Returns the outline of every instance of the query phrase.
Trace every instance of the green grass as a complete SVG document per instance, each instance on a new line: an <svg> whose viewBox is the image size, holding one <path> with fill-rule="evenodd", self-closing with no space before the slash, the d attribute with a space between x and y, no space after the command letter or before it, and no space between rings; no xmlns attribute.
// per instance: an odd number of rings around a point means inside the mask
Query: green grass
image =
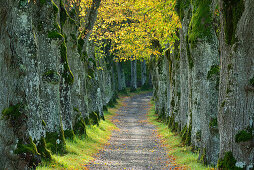
<svg viewBox="0 0 254 170"><path fill-rule="evenodd" d="M112 117L116 114L115 112L118 107L118 106L114 108L109 108L109 112L105 112L105 121L100 121L100 125L99 126L95 125L87 126L87 137L80 138L76 137L72 140L66 140L67 154L63 155L53 155L53 161L51 162L42 162L42 164L38 167L37 168L38 170L63 169L87 169L83 166L85 165L94 159L94 157L107 143L111 135L112 131L117 129L117 128L112 122Z"/></svg>
<svg viewBox="0 0 254 170"><path fill-rule="evenodd" d="M201 170L212 169L212 168L206 166L198 162L198 153L194 153L191 151L191 147L184 146L181 141L181 137L177 134L170 131L170 130L166 124L158 120L158 116L155 113L155 108L154 103L155 102L151 101L152 108L149 112L147 116L148 116L148 121L154 125L155 125L158 132L158 137L160 137L162 142L162 145L166 147L167 149L167 154L176 162L173 162L173 163L186 168L189 169Z"/></svg>

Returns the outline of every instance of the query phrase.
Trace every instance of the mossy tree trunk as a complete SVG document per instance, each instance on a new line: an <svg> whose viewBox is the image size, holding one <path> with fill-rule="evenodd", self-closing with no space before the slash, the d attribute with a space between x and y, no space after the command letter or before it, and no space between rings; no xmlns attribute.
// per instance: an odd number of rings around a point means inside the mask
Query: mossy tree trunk
<svg viewBox="0 0 254 170"><path fill-rule="evenodd" d="M180 85L179 83L180 89L180 98L179 115L180 123L182 128L186 126L188 121L189 109L189 101L188 103L189 97L189 75L188 57L187 48L188 42L186 41L186 37L188 32L188 28L190 17L189 15L188 15L190 11L189 6L188 8L184 10L184 16L182 22L182 29L179 30L180 42L180 59L179 63L180 67Z"/></svg>
<svg viewBox="0 0 254 170"><path fill-rule="evenodd" d="M187 51L189 67L189 74L191 85L189 88L189 111L191 114L192 124L191 143L196 149L200 149L200 158L202 162L216 165L218 159L217 154L219 150L219 143L218 132L213 131L212 134L209 128L209 123L212 119L216 119L217 115L218 91L218 86L216 89L216 84L218 84L218 78L219 70L218 66L219 62L218 45L218 41L213 25L217 18L214 11L217 4L212 4L212 1L201 1L196 0L191 2L192 7L192 15L189 27L188 34L186 38L187 44Z"/></svg>
<svg viewBox="0 0 254 170"><path fill-rule="evenodd" d="M248 139L248 135L244 135L241 131L246 131L246 133L253 133L254 125L253 123L254 119L254 95L253 84L251 84L251 79L253 79L254 74L253 59L254 49L253 45L254 25L253 16L254 18L254 1L250 0L242 1L230 1L220 0L220 15L221 31L220 36L221 62L220 66L221 70L220 77L220 86L219 103L218 107L219 109L218 122L220 134L220 157L223 158L227 152L231 152L237 161L245 163L247 165L253 164L254 152L253 145L254 141L253 137ZM237 133L241 137L241 140L236 140Z"/></svg>
<svg viewBox="0 0 254 170"><path fill-rule="evenodd" d="M41 156L49 160L51 156L48 149L54 152L65 152L65 137L73 136L73 123L77 133L85 133L84 114L93 118L93 122L98 123L98 116L103 118L102 106L112 95L111 88L101 89L103 83L109 82L111 74L109 69L102 70L95 72L95 78L91 77L93 73L90 68L94 66L94 54L91 52L88 60L87 50L85 42L89 37L95 22L100 0L94 0L89 11L88 17L85 22L86 26L85 35L85 41L78 36L80 19L71 12L65 9L65 1L56 0L36 1L29 1L25 0L15 1L10 0L6 1L1 1L0 16L2 22L0 35L0 64L2 73L0 76L1 80L0 87L0 111L5 118L0 120L0 167L6 169L22 169L31 168L35 166L39 163L39 159L29 159L33 161L24 162L20 155L25 154L27 158L35 158ZM99 66L106 67L105 63L102 60ZM92 101L88 101L92 93L97 95L93 95ZM38 153L35 145L37 143ZM87 111L91 111L92 115ZM27 147L31 149L24 149Z"/></svg>

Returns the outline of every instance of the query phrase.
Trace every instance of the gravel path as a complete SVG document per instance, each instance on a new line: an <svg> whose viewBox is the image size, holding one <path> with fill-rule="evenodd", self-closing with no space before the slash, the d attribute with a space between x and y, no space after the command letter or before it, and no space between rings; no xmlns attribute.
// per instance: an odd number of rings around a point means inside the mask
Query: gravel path
<svg viewBox="0 0 254 170"><path fill-rule="evenodd" d="M155 127L147 122L146 114L149 108L150 108L149 103L151 99L151 92L150 93L137 95L133 97L129 97L124 100L124 106L118 109L118 114L113 120L119 129L119 131L114 131L111 138L109 142L110 144L106 146L104 150L100 152L95 160L89 164L88 169L133 169L137 170L160 169L173 169L175 168L169 164L169 158L166 154L165 148L162 147L160 141L156 136Z"/></svg>

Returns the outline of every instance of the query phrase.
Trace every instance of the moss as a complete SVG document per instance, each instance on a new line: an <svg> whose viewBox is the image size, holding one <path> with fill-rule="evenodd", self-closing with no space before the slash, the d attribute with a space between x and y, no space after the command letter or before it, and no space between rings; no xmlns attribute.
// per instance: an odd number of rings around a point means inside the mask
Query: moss
<svg viewBox="0 0 254 170"><path fill-rule="evenodd" d="M93 68L88 68L87 70L87 74L89 78L94 78L96 76L94 74L95 72Z"/></svg>
<svg viewBox="0 0 254 170"><path fill-rule="evenodd" d="M47 148L46 143L46 141L44 137L43 136L40 140L38 146L37 144L37 149L39 153L40 153L42 158L48 161L52 160L52 156L51 151Z"/></svg>
<svg viewBox="0 0 254 170"><path fill-rule="evenodd" d="M15 105L10 105L9 107L4 109L2 112L2 116L5 120L9 120L14 121L18 119L21 115L22 114L21 111L20 111L23 106L24 105L21 105L20 103Z"/></svg>
<svg viewBox="0 0 254 170"><path fill-rule="evenodd" d="M182 140L183 143L186 139L187 134L188 130L187 125L185 125L181 132Z"/></svg>
<svg viewBox="0 0 254 170"><path fill-rule="evenodd" d="M66 139L73 139L75 135L73 130L72 129L70 130L66 130L64 131L64 135Z"/></svg>
<svg viewBox="0 0 254 170"><path fill-rule="evenodd" d="M61 28L65 23L67 19L68 15L68 14L65 8L63 0L60 0L60 20Z"/></svg>
<svg viewBox="0 0 254 170"><path fill-rule="evenodd" d="M81 57L82 57L82 52L84 44L84 40L80 37L82 36L79 36L78 41L78 51Z"/></svg>
<svg viewBox="0 0 254 170"><path fill-rule="evenodd" d="M236 163L235 157L234 159L232 152L226 152L224 158L220 158L218 161L218 165L217 163L219 169L224 169L228 170L237 168L236 167L235 165Z"/></svg>
<svg viewBox="0 0 254 170"><path fill-rule="evenodd" d="M63 33L63 36L66 44L68 41L66 33Z"/></svg>
<svg viewBox="0 0 254 170"><path fill-rule="evenodd" d="M101 118L104 122L105 120L104 114L103 113L100 117L100 120Z"/></svg>
<svg viewBox="0 0 254 170"><path fill-rule="evenodd" d="M103 111L108 111L108 110L107 106L103 105Z"/></svg>
<svg viewBox="0 0 254 170"><path fill-rule="evenodd" d="M59 8L58 7L54 2L55 1L51 0L51 3L53 7L54 14L57 14L59 12Z"/></svg>
<svg viewBox="0 0 254 170"><path fill-rule="evenodd" d="M228 87L227 86L226 93L228 94L232 92L234 92Z"/></svg>
<svg viewBox="0 0 254 170"><path fill-rule="evenodd" d="M62 124L59 132L47 132L46 135L46 139L45 137L46 143L47 148L48 148L54 153L59 153L61 154L66 152L66 145L65 141L64 132L62 126Z"/></svg>
<svg viewBox="0 0 254 170"><path fill-rule="evenodd" d="M42 120L42 126L45 127L46 127L46 124L44 120Z"/></svg>
<svg viewBox="0 0 254 170"><path fill-rule="evenodd" d="M41 161L41 157L40 154L37 149L36 145L33 141L32 137L31 136L27 139L19 139L17 145L17 147L14 151L14 153L19 155L21 158L22 159L26 160L26 163L29 168L35 169Z"/></svg>
<svg viewBox="0 0 254 170"><path fill-rule="evenodd" d="M212 65L209 71L208 70L207 79L209 80L213 80L214 76L216 80L216 86L215 86L218 91L219 89L219 84L220 78L219 73L220 75L220 70L219 65Z"/></svg>
<svg viewBox="0 0 254 170"><path fill-rule="evenodd" d="M75 34L71 33L70 35L75 44L77 44L77 38Z"/></svg>
<svg viewBox="0 0 254 170"><path fill-rule="evenodd" d="M203 147L202 152L200 159L201 163L205 164L206 166L208 164L207 160L206 156L207 157L206 153L207 155L206 150L206 148L204 148Z"/></svg>
<svg viewBox="0 0 254 170"><path fill-rule="evenodd" d="M226 102L224 100L221 104L221 107L224 107Z"/></svg>
<svg viewBox="0 0 254 170"><path fill-rule="evenodd" d="M100 120L99 113L97 112L90 112L89 117L90 123L93 125L99 125L99 118Z"/></svg>
<svg viewBox="0 0 254 170"><path fill-rule="evenodd" d="M189 36L189 42L191 43L191 47L193 48L196 47L196 43L198 42L198 39L210 41L212 38L212 29L213 31L212 22L213 22L212 18L212 14L210 8L211 2L213 1L209 0L192 0L193 9L192 13L192 17L190 22L188 34Z"/></svg>
<svg viewBox="0 0 254 170"><path fill-rule="evenodd" d="M251 80L250 78L250 82L249 80L251 86L253 86L254 88L254 76Z"/></svg>
<svg viewBox="0 0 254 170"><path fill-rule="evenodd" d="M228 71L229 71L233 69L233 68L232 64L228 64L228 69L227 67Z"/></svg>
<svg viewBox="0 0 254 170"><path fill-rule="evenodd" d="M48 33L48 38L57 39L63 39L63 35L60 33L56 31L52 31Z"/></svg>
<svg viewBox="0 0 254 170"><path fill-rule="evenodd" d="M177 13L181 21L183 20L184 16L184 10L188 8L190 5L190 0L176 0L175 10Z"/></svg>
<svg viewBox="0 0 254 170"><path fill-rule="evenodd" d="M70 17L69 16L69 20L71 24L78 26L77 21Z"/></svg>
<svg viewBox="0 0 254 170"><path fill-rule="evenodd" d="M223 167L223 159L221 157L219 160L218 158L217 167L220 169L224 168Z"/></svg>
<svg viewBox="0 0 254 170"><path fill-rule="evenodd" d="M191 112L190 117L191 117L189 127L187 127L187 124L181 132L182 137L182 141L185 145L190 146L191 144L191 139L192 125L192 114Z"/></svg>
<svg viewBox="0 0 254 170"><path fill-rule="evenodd" d="M85 125L90 125L91 124L88 116L86 116L84 117Z"/></svg>
<svg viewBox="0 0 254 170"><path fill-rule="evenodd" d="M186 124L182 130L181 130L180 134L182 137L183 139L187 131L187 126Z"/></svg>
<svg viewBox="0 0 254 170"><path fill-rule="evenodd" d="M38 31L43 31L44 29L44 27L42 21L38 21L37 27Z"/></svg>
<svg viewBox="0 0 254 170"><path fill-rule="evenodd" d="M49 70L47 71L42 75L44 76L46 76L49 77L47 76L51 77L55 74L57 74L57 72L53 70Z"/></svg>
<svg viewBox="0 0 254 170"><path fill-rule="evenodd" d="M158 119L162 120L160 121L165 121L166 119L165 109L166 108L162 107L159 113L160 113Z"/></svg>
<svg viewBox="0 0 254 170"><path fill-rule="evenodd" d="M49 82L53 84L58 84L60 80L60 76L58 72L54 70L49 70L45 72L42 77L43 80Z"/></svg>
<svg viewBox="0 0 254 170"><path fill-rule="evenodd" d="M175 121L175 116L173 113L170 117L169 115L168 127L169 129L173 129L173 128Z"/></svg>
<svg viewBox="0 0 254 170"><path fill-rule="evenodd" d="M192 126L190 125L187 132L185 141L184 142L185 145L190 146L191 144L191 136Z"/></svg>
<svg viewBox="0 0 254 170"><path fill-rule="evenodd" d="M28 0L20 0L19 2L19 6L20 8L26 6L28 2Z"/></svg>
<svg viewBox="0 0 254 170"><path fill-rule="evenodd" d="M252 130L250 129L248 130L242 130L236 134L235 139L235 141L236 143L243 142L253 139Z"/></svg>
<svg viewBox="0 0 254 170"><path fill-rule="evenodd" d="M17 145L17 149L13 152L16 154L23 154L23 153L41 155L38 152L37 148L31 137L28 138L30 139L26 142L22 141L24 140L19 140Z"/></svg>
<svg viewBox="0 0 254 170"><path fill-rule="evenodd" d="M55 22L54 27L54 28L57 32L61 32L61 28L58 22ZM64 36L62 35L61 33L62 37Z"/></svg>
<svg viewBox="0 0 254 170"><path fill-rule="evenodd" d="M177 123L177 127L178 126L178 122L175 121L175 115L172 115L169 120L168 123L169 130L170 128L172 132L176 132L177 128L176 125Z"/></svg>
<svg viewBox="0 0 254 170"><path fill-rule="evenodd" d="M75 121L75 123L73 127L74 133L79 136L85 135L86 136L87 136L86 131L86 125L85 121L82 116L78 109L74 110L79 113L77 115Z"/></svg>
<svg viewBox="0 0 254 170"><path fill-rule="evenodd" d="M77 10L76 12L75 8L72 8L70 12L70 17L75 18L77 15Z"/></svg>
<svg viewBox="0 0 254 170"><path fill-rule="evenodd" d="M225 26L224 25L225 35L225 40L227 44L232 45L237 41L235 40L237 40L235 36L238 22L240 19L244 10L244 0L223 0L223 8L222 12L224 16Z"/></svg>
<svg viewBox="0 0 254 170"><path fill-rule="evenodd" d="M201 130L198 130L196 133L196 139L197 141L201 141L201 136L202 136L201 134Z"/></svg>
<svg viewBox="0 0 254 170"><path fill-rule="evenodd" d="M209 128L217 128L218 127L217 118L212 118L209 123Z"/></svg>
<svg viewBox="0 0 254 170"><path fill-rule="evenodd" d="M67 84L73 84L74 80L74 77L70 69L67 58L67 49L65 41L64 40L60 47L61 60L62 60L64 68L63 72L63 76Z"/></svg>
<svg viewBox="0 0 254 170"><path fill-rule="evenodd" d="M219 65L212 65L209 71L208 70L207 79L210 79L214 76L219 76L220 70Z"/></svg>
<svg viewBox="0 0 254 170"><path fill-rule="evenodd" d="M174 98L172 98L171 103L171 107L174 108L175 106L175 102Z"/></svg>
<svg viewBox="0 0 254 170"><path fill-rule="evenodd" d="M191 56L190 50L189 46L188 35L186 35L186 48L188 61L189 67L189 69L192 69L194 66L194 62L192 57Z"/></svg>
<svg viewBox="0 0 254 170"><path fill-rule="evenodd" d="M178 130L179 123L178 122L174 122L174 128L173 126L172 131L177 132Z"/></svg>
<svg viewBox="0 0 254 170"><path fill-rule="evenodd" d="M39 0L40 4L42 4L42 5L46 3L46 0Z"/></svg>

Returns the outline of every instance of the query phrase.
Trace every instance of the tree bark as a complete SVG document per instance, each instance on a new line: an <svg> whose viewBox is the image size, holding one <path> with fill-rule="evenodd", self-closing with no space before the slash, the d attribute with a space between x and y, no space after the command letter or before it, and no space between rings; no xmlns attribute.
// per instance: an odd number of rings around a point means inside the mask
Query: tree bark
<svg viewBox="0 0 254 170"><path fill-rule="evenodd" d="M239 162L244 162L247 166L254 162L254 147L249 148L253 142L253 138L249 140L249 145L242 146L242 142L236 142L236 135L240 133L243 130L247 131L247 128L252 128L252 133L253 135L254 107L254 92L252 88L247 88L252 86L250 82L254 75L254 68L253 66L254 60L253 56L254 52L254 19L253 21L254 13L253 9L254 7L254 1L250 0L236 2L239 3L244 3L244 8L238 22L236 21L230 28L228 25L232 20L231 16L235 16L232 10L237 7L233 6L226 6L227 1L220 0L221 16L220 20L222 27L220 37L221 63L220 66L221 70L220 77L220 84L219 103L218 107L219 109L218 122L220 134L220 156L222 159L226 152L232 152L235 159ZM227 31L231 31L229 29L235 28L235 34L230 35ZM236 42L232 41L236 36Z"/></svg>
<svg viewBox="0 0 254 170"><path fill-rule="evenodd" d="M141 86L144 86L147 80L146 65L146 60L145 60L141 62Z"/></svg>
<svg viewBox="0 0 254 170"><path fill-rule="evenodd" d="M117 62L116 65L117 69L118 81L118 90L120 91L125 90L126 86L125 79L124 69L123 71L122 63L121 62Z"/></svg>
<svg viewBox="0 0 254 170"><path fill-rule="evenodd" d="M137 60L132 60L131 63L131 90L135 91L137 88Z"/></svg>

